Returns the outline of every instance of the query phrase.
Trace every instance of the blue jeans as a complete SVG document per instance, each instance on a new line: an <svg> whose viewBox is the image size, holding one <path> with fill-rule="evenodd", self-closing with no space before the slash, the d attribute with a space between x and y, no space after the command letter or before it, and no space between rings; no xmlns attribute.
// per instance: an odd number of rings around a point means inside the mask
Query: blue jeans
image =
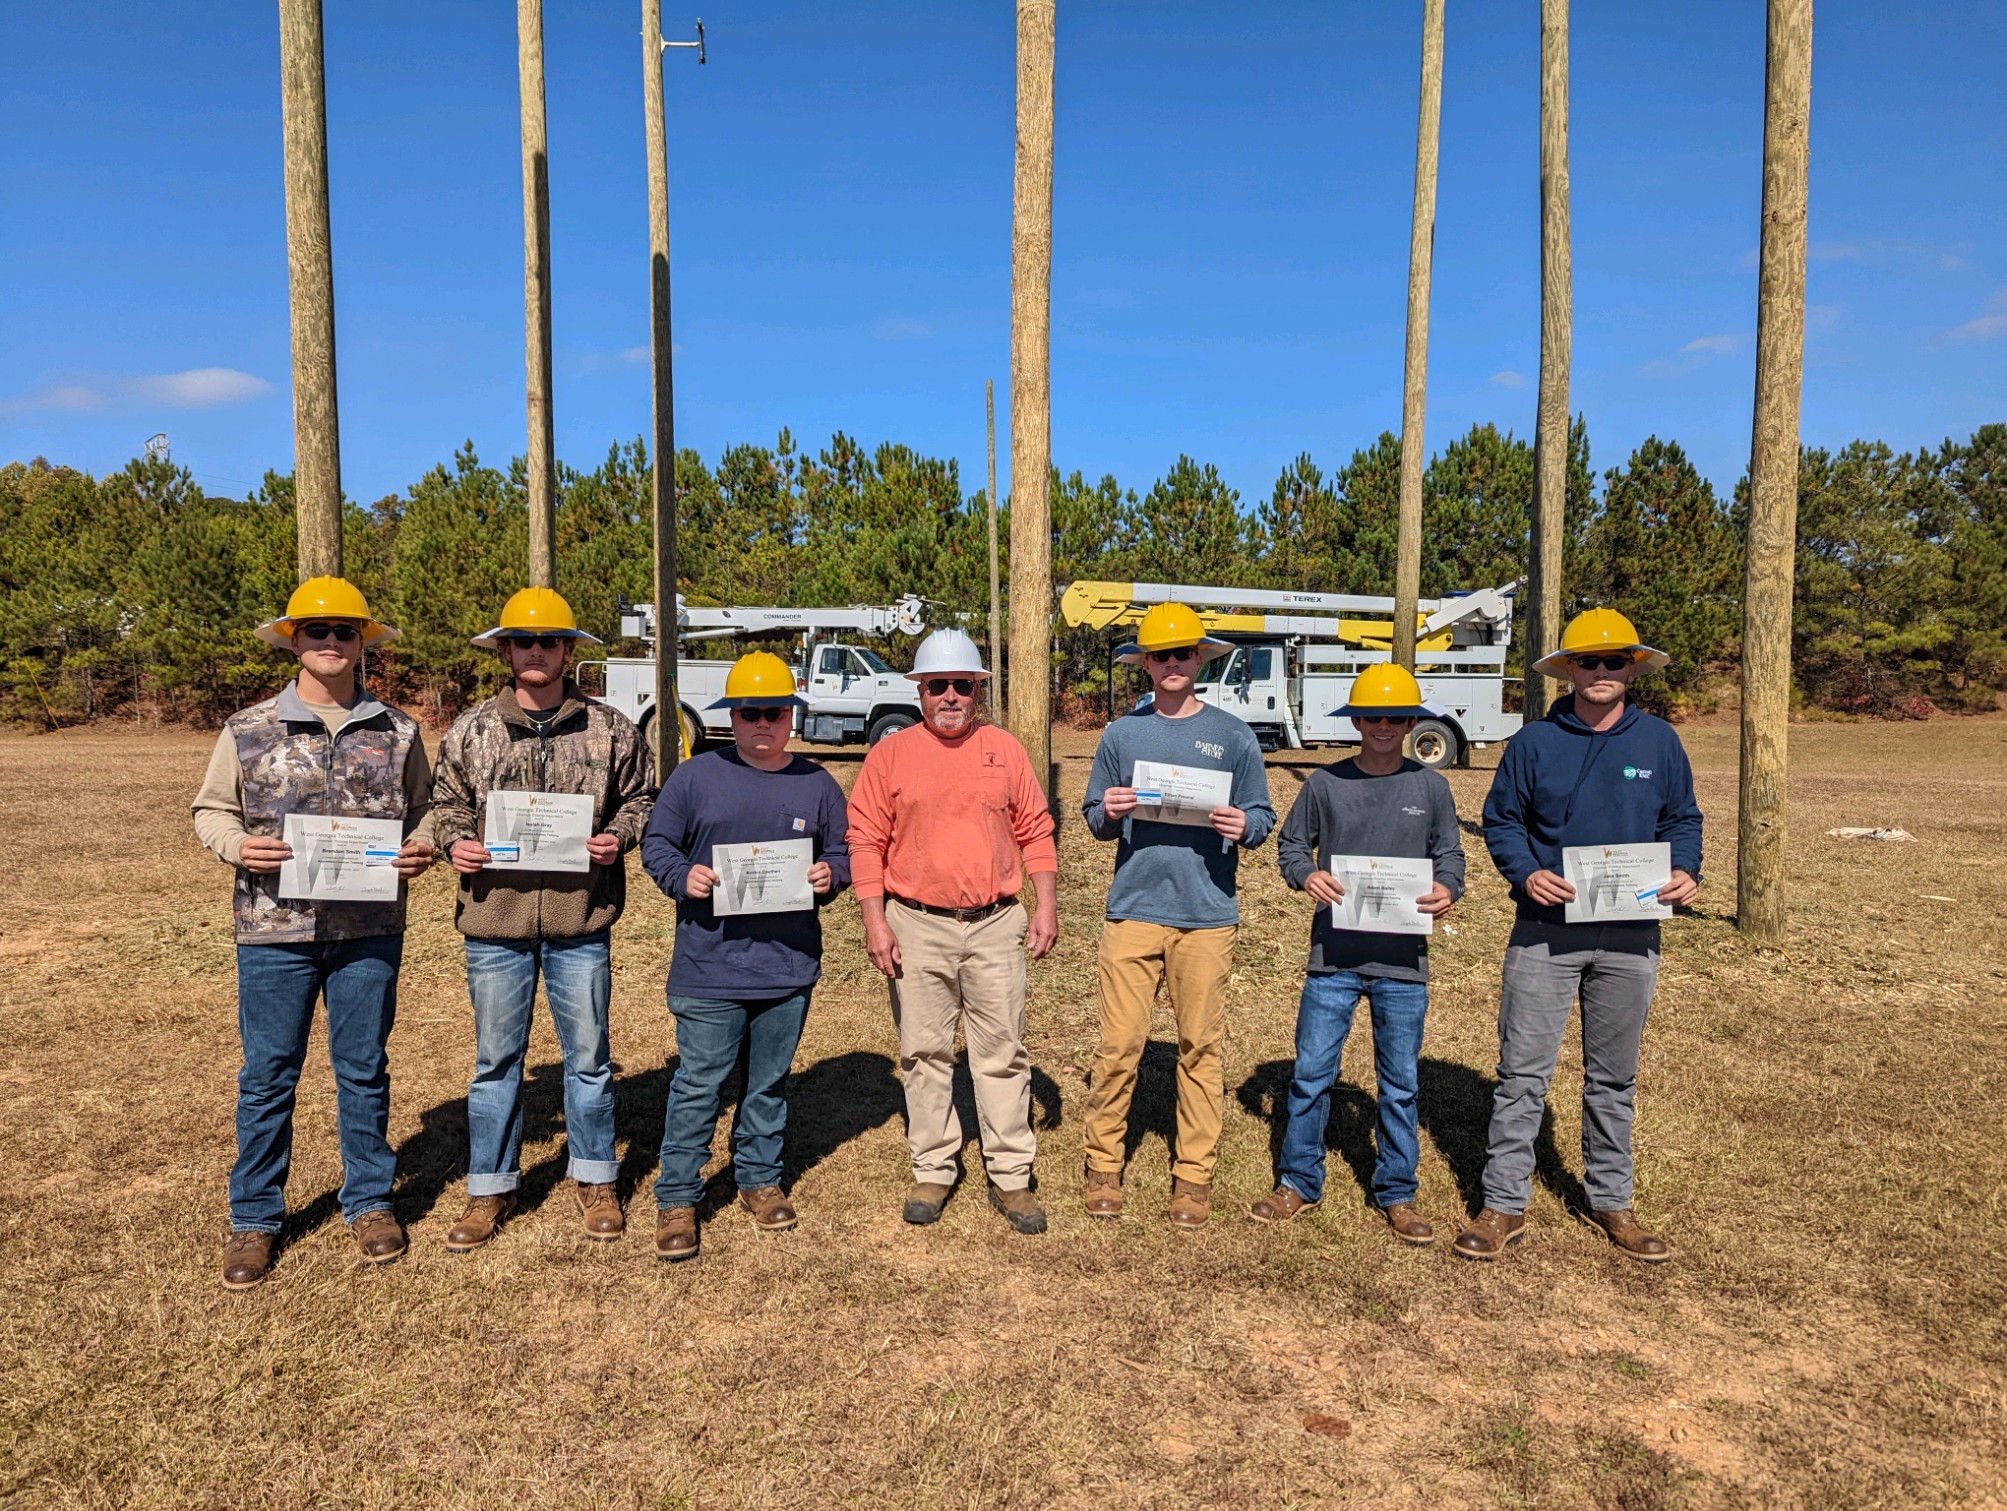
<svg viewBox="0 0 2007 1511"><path fill-rule="evenodd" d="M393 1024L403 935L390 934L341 942L241 945L237 948L239 1029L243 1053L236 1112L238 1155L228 1183L232 1230L278 1233L285 1214L284 1189L291 1161L294 1107L316 1001L325 1001L330 1057L337 1094L338 1137L344 1177L339 1199L348 1221L372 1211L390 1209L396 1161L387 1137L389 1076L385 1046Z"/></svg>
<svg viewBox="0 0 2007 1511"><path fill-rule="evenodd" d="M1287 1100L1287 1120L1278 1167L1278 1179L1310 1203L1321 1200L1325 1173L1326 1133L1342 1051L1361 994L1370 1002L1377 1082L1377 1152L1370 1199L1379 1208L1412 1201L1417 1193L1419 1059L1427 1007L1427 984L1341 971L1307 975L1297 1021L1297 1056Z"/></svg>
<svg viewBox="0 0 2007 1511"><path fill-rule="evenodd" d="M564 1102L570 1177L583 1184L612 1184L619 1171L614 1149L615 1103L609 1040L610 966L608 930L568 939L465 940L469 989L476 1032L476 1069L467 1094L470 1147L468 1190L470 1197L512 1193L521 1184L520 1155L523 1127L521 1096L523 1065L531 1033L539 967L564 1060Z"/></svg>
<svg viewBox="0 0 2007 1511"><path fill-rule="evenodd" d="M782 1153L787 1114L786 1082L801 1037L812 988L782 999L747 1002L668 995L668 1007L675 1019L679 1064L669 1092L655 1193L658 1207L695 1207L704 1192L703 1175L720 1111L723 1083L744 1055L744 1089L731 1126L735 1184L743 1191L779 1186L782 1176Z"/></svg>

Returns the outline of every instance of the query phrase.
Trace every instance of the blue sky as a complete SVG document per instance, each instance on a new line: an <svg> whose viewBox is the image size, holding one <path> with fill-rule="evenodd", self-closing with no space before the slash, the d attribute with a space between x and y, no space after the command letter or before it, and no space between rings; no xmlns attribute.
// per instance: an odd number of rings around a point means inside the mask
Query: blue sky
<svg viewBox="0 0 2007 1511"><path fill-rule="evenodd" d="M1055 461L1142 490L1183 451L1215 463L1251 504L1299 451L1331 468L1398 421L1420 6L1059 2L1053 376ZM960 459L965 490L982 486L984 378L995 378L1006 490L1013 35L1009 4L699 1L664 24L682 36L701 2L711 61L668 56L679 442L706 455L789 428L811 448L837 429ZM108 471L160 429L206 488L233 495L292 458L275 4L216 0L185 6L10 0L0 11L0 203L0 460L36 455ZM348 494L365 501L405 488L467 438L496 462L523 450L521 216L513 5L344 0L328 7L328 82L343 467ZM2007 9L1984 1L1892 7L1824 0L1815 41L1805 439L1824 445L1866 434L1911 448L2007 415ZM1573 41L1574 408L1586 414L1599 470L1654 432L1679 440L1724 491L1745 467L1752 382L1764 7L1743 4L1575 5ZM1538 357L1537 0L1450 0L1426 436L1433 449L1479 420L1530 432ZM648 424L646 225L637 4L551 0L547 22L559 455L585 468Z"/></svg>

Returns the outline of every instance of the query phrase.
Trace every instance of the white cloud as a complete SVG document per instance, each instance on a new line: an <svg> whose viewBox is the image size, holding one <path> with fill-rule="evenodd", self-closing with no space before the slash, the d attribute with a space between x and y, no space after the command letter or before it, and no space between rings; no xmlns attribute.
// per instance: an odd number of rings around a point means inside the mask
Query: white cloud
<svg viewBox="0 0 2007 1511"><path fill-rule="evenodd" d="M652 348L648 345L640 345L622 349L619 355L623 361L634 364L640 364L650 362L652 355ZM672 349L681 350L674 347L672 342Z"/></svg>
<svg viewBox="0 0 2007 1511"><path fill-rule="evenodd" d="M2002 287L1992 295L1987 304L1988 313L1960 325L1944 335L1937 344L1941 345L1958 344L2007 336L2007 287Z"/></svg>
<svg viewBox="0 0 2007 1511"><path fill-rule="evenodd" d="M254 375L225 367L208 367L167 374L138 377L124 385L130 396L145 403L180 409L204 408L245 401L270 392L272 385Z"/></svg>
<svg viewBox="0 0 2007 1511"><path fill-rule="evenodd" d="M1740 346L1743 338L1736 333L1722 333L1697 338L1680 347L1681 353L1731 354Z"/></svg>
<svg viewBox="0 0 2007 1511"><path fill-rule="evenodd" d="M885 341L913 340L931 338L935 333L933 327L917 319L901 316L886 318L873 327L871 334L874 339Z"/></svg>
<svg viewBox="0 0 2007 1511"><path fill-rule="evenodd" d="M55 385L43 390L13 398L0 399L0 413L44 411L87 411L105 407L106 397L101 391L79 385Z"/></svg>
<svg viewBox="0 0 2007 1511"><path fill-rule="evenodd" d="M1502 370L1490 376L1487 381L1489 385L1509 389L1521 389L1527 384L1525 376L1513 370Z"/></svg>
<svg viewBox="0 0 2007 1511"><path fill-rule="evenodd" d="M1645 362L1638 371L1645 377L1668 377L1679 376L1699 368L1713 358L1734 354L1745 345L1749 338L1747 333L1716 333L1692 339L1681 346L1674 356Z"/></svg>

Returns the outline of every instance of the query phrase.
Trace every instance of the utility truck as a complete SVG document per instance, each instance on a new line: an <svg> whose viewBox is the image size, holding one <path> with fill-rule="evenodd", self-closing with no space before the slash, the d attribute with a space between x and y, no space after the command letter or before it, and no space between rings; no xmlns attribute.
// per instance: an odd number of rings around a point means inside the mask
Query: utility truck
<svg viewBox="0 0 2007 1511"><path fill-rule="evenodd" d="M677 601L678 643L715 639L793 637L796 643L791 661L797 693L809 706L798 714L796 733L806 741L823 744L874 743L887 734L920 722L917 688L868 647L826 637L845 632L859 636L918 635L926 628L926 604L909 594L894 604L833 609L769 607L691 607ZM707 737L722 742L731 739L730 712L709 707L723 695L730 661L678 658L677 686L682 737L689 751L698 751ZM653 657L612 657L595 664L604 669L603 698L651 734L656 714L656 662ZM622 605L621 636L654 641L657 627L653 604Z"/></svg>
<svg viewBox="0 0 2007 1511"><path fill-rule="evenodd" d="M1358 741L1352 722L1333 715L1348 700L1352 681L1366 666L1391 660L1394 602L1391 597L1177 584L1076 581L1062 595L1061 614L1071 627L1111 628L1134 625L1152 604L1178 602L1195 609L1209 634L1234 643L1233 651L1204 665L1196 690L1200 698L1248 722L1266 750ZM1441 713L1418 723L1409 740L1409 754L1431 770L1468 762L1470 752L1507 738L1521 726L1521 715L1503 709L1505 655L1510 642L1512 600L1521 583L1418 602L1416 673L1425 699Z"/></svg>

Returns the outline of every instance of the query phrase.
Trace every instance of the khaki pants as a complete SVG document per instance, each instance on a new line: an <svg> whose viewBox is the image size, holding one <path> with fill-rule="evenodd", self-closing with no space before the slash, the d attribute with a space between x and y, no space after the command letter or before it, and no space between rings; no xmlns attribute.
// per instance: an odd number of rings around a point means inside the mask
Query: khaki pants
<svg viewBox="0 0 2007 1511"><path fill-rule="evenodd" d="M901 951L900 975L890 982L892 1008L900 1039L900 1061L908 1119L908 1138L914 1181L925 1184L953 1184L966 1135L953 1104L952 1084L957 1023L963 1027L980 1126L983 1157L990 1181L1007 1192L1028 1187L1036 1148L1030 1121L1031 1077L1025 1038L1026 965L1023 947L1029 917L1020 903L970 923L928 914L887 897L886 918Z"/></svg>
<svg viewBox="0 0 2007 1511"><path fill-rule="evenodd" d="M1119 1174L1123 1168L1129 1112L1159 984L1166 983L1179 1036L1174 1177L1203 1185L1211 1182L1222 1130L1224 1006L1237 927L1182 929L1136 920L1111 920L1105 925L1099 948L1100 1032L1085 1121L1086 1164L1093 1171Z"/></svg>

